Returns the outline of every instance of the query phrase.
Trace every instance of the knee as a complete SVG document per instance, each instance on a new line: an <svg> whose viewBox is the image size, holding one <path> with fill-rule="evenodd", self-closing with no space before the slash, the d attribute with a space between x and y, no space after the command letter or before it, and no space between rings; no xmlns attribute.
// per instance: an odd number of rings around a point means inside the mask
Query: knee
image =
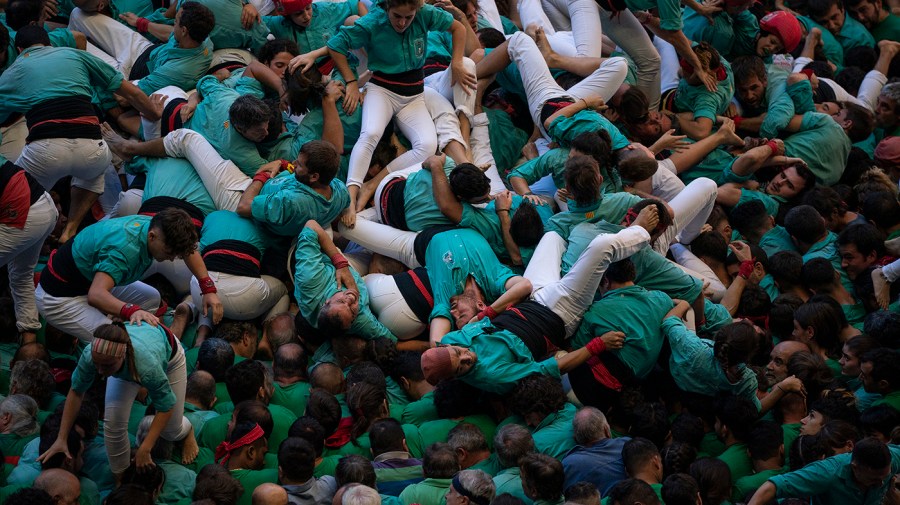
<svg viewBox="0 0 900 505"><path fill-rule="evenodd" d="M426 134L426 135L421 136L414 146L414 149L422 152L426 156L433 154L437 151L438 144L437 135L430 135Z"/></svg>
<svg viewBox="0 0 900 505"><path fill-rule="evenodd" d="M463 60L463 64L467 72L469 72L474 75L476 74L476 64L474 60L468 57L464 57Z"/></svg>
<svg viewBox="0 0 900 505"><path fill-rule="evenodd" d="M520 31L515 33L507 40L508 44L508 51L511 59L519 49L526 41L531 40L525 32Z"/></svg>
<svg viewBox="0 0 900 505"><path fill-rule="evenodd" d="M633 57L636 65L643 70L654 71L658 71L661 66L661 58L659 52L651 45L646 51L640 51L638 57Z"/></svg>

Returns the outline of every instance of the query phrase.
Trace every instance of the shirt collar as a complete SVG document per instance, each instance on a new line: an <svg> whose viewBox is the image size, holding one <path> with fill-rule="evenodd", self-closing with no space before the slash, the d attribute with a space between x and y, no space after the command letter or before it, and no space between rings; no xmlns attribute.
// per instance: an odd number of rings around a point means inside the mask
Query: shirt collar
<svg viewBox="0 0 900 505"><path fill-rule="evenodd" d="M374 462L382 462L387 460L396 459L410 459L411 456L409 452L403 451L390 451L381 454L374 458Z"/></svg>

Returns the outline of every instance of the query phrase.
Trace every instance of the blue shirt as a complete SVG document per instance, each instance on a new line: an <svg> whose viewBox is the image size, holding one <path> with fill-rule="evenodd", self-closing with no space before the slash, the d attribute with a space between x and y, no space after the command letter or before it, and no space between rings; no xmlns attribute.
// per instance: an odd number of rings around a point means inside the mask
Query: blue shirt
<svg viewBox="0 0 900 505"><path fill-rule="evenodd" d="M602 439L587 447L579 445L572 448L562 459L565 476L565 488L582 481L593 483L601 493L601 496L606 496L609 490L618 482L628 478L625 469L621 454L625 443L631 439L628 437Z"/></svg>

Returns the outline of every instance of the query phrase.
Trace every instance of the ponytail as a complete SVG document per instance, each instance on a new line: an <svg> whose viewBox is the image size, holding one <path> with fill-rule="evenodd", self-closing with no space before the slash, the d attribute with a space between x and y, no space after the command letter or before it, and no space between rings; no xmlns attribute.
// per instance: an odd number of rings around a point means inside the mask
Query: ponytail
<svg viewBox="0 0 900 505"><path fill-rule="evenodd" d="M384 406L386 399L386 394L384 390L368 383L363 382L352 385L348 390L346 397L348 407L353 418L353 423L350 430L351 441L358 446L357 439L368 431L374 421L385 417Z"/></svg>
<svg viewBox="0 0 900 505"><path fill-rule="evenodd" d="M125 363L128 367L131 374L132 381L140 384L139 374L136 365L134 350L130 336L124 324L120 323L113 323L100 326L94 333L94 338L101 339L116 343L123 343L126 347L125 358Z"/></svg>

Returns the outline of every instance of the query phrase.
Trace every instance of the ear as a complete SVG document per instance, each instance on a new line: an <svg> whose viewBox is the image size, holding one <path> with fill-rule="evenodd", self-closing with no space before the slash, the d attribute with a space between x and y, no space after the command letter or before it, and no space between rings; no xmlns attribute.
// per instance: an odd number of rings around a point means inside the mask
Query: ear
<svg viewBox="0 0 900 505"><path fill-rule="evenodd" d="M401 376L400 379L399 384L403 390L408 392L410 388L410 384L409 380L405 377Z"/></svg>
<svg viewBox="0 0 900 505"><path fill-rule="evenodd" d="M312 182L318 182L320 175L319 173L308 173L309 181Z"/></svg>
<svg viewBox="0 0 900 505"><path fill-rule="evenodd" d="M405 437L402 441L402 445L405 452L409 452L409 448L406 440Z"/></svg>
<svg viewBox="0 0 900 505"><path fill-rule="evenodd" d="M256 399L261 400L265 398L266 396L266 391L265 384L258 389L258 390Z"/></svg>

